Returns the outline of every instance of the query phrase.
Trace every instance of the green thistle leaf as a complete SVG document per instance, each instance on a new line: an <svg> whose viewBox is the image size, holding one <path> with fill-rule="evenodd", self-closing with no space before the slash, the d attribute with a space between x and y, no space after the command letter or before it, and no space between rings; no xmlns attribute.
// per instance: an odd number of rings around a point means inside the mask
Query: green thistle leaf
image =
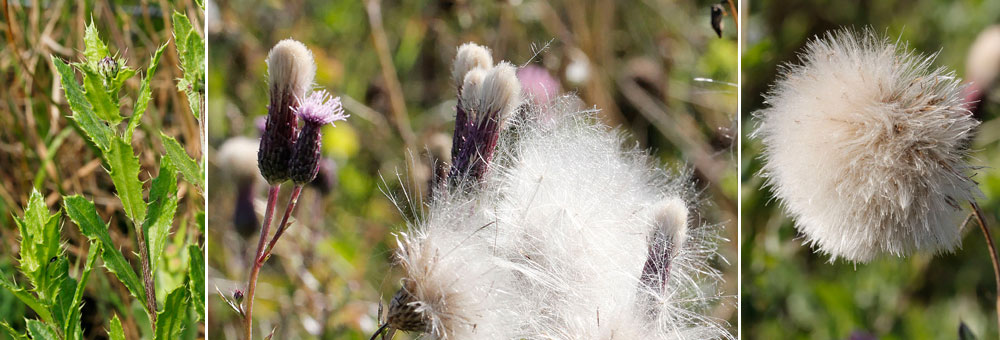
<svg viewBox="0 0 1000 340"><path fill-rule="evenodd" d="M112 241L106 224L99 216L93 203L78 195L64 197L64 208L68 217L76 223L82 233L91 240L97 241L101 243L103 261L106 268L116 276L119 280L139 301L144 307L146 303L146 295L142 283L121 252ZM151 313L156 311L147 311Z"/></svg>
<svg viewBox="0 0 1000 340"><path fill-rule="evenodd" d="M106 160L110 168L109 173L117 191L117 195L122 203L126 214L132 220L134 225L140 225L145 218L146 212L146 204L143 200L143 190L142 183L138 177L140 169L139 159L133 152L132 146L122 138L116 136L113 140L108 152L104 154Z"/></svg>
<svg viewBox="0 0 1000 340"><path fill-rule="evenodd" d="M64 90L71 109L73 113L71 117L96 146L103 151L108 149L114 134L110 127L100 120L87 100L83 90L77 82L72 68L61 60L53 56L52 61L56 69L60 76L60 81Z"/></svg>
<svg viewBox="0 0 1000 340"><path fill-rule="evenodd" d="M201 189L204 181L201 165L189 156L181 144L171 137L166 135L161 132L161 137L167 156L185 178L189 182Z"/></svg>

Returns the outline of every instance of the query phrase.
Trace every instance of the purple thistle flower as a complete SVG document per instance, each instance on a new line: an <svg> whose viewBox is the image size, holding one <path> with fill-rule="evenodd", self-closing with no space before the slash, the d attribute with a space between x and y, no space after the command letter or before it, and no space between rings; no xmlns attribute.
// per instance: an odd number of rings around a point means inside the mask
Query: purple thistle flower
<svg viewBox="0 0 1000 340"><path fill-rule="evenodd" d="M330 124L336 126L332 123L339 120L345 120L349 116L344 113L339 97L330 98L330 95L325 91L321 90L314 92L300 102L300 106L291 110L304 121L303 125L294 146L294 150L291 155L290 166L290 176L294 183L301 185L312 181L317 175L321 158L320 154L321 138L321 129L323 125Z"/></svg>
<svg viewBox="0 0 1000 340"><path fill-rule="evenodd" d="M258 155L258 165L262 176L271 184L277 184L288 180L290 175L288 166L295 142L297 122L292 110L299 105L299 98L305 95L305 91L311 86L316 68L311 52L302 43L288 39L280 42L270 51L267 62L269 75L270 104Z"/></svg>

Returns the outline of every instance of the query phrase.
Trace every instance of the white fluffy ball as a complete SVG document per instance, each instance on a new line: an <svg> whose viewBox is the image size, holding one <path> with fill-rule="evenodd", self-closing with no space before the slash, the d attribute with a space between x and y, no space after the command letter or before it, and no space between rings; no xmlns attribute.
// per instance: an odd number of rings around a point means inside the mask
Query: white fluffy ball
<svg viewBox="0 0 1000 340"><path fill-rule="evenodd" d="M962 87L953 72L931 66L935 56L925 56L908 51L905 45L877 35L871 31L838 30L808 42L798 64L786 65L765 99L767 107L755 114L758 125L753 137L763 142L763 177L795 221L798 229L815 249L831 256L857 262L867 262L883 254L905 256L917 250L932 252L951 251L960 244L962 208L979 193L969 176L970 168L963 160L974 129L978 123L963 106Z"/></svg>

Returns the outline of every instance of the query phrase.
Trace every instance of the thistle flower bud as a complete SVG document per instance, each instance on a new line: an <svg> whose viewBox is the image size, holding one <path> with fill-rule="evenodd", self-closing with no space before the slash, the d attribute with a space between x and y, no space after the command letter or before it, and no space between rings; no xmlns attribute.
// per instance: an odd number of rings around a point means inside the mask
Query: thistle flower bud
<svg viewBox="0 0 1000 340"><path fill-rule="evenodd" d="M429 323L428 316L418 310L419 305L412 295L407 291L407 287L403 286L393 297L387 314L386 321L394 330L409 331L425 332L429 331Z"/></svg>
<svg viewBox="0 0 1000 340"><path fill-rule="evenodd" d="M343 111L339 97L331 98L326 91L320 90L313 93L301 101L301 105L293 110L296 115L303 119L304 123L296 141L289 165L290 173L290 179L297 184L304 184L313 180L317 175L321 158L320 152L321 140L321 129L323 125L330 124L338 120L345 120L348 116Z"/></svg>
<svg viewBox="0 0 1000 340"><path fill-rule="evenodd" d="M289 38L276 44L269 53L267 61L269 77L270 105L258 154L258 163L261 174L271 185L289 180L289 163L296 135L297 120L292 110L299 105L298 99L304 97L314 78L316 69L311 52L301 43Z"/></svg>
<svg viewBox="0 0 1000 340"><path fill-rule="evenodd" d="M980 32L969 51L966 64L966 77L981 89L987 89L993 86L1000 76L1000 25L993 25Z"/></svg>
<svg viewBox="0 0 1000 340"><path fill-rule="evenodd" d="M965 108L960 82L952 72L930 66L934 59L907 51L906 47L868 31L860 32L842 30L827 34L808 43L798 65L788 66L765 98L768 107L755 114L758 124L753 136L764 144L762 176L795 220L798 229L818 251L855 262L867 262L882 254L905 256L917 250L936 252L950 251L960 244L960 204L973 199L979 192L967 173L971 168L962 160L977 123Z"/></svg>
<svg viewBox="0 0 1000 340"><path fill-rule="evenodd" d="M457 50L456 56L453 63L452 76L456 86L460 89L460 92L467 73L476 68L488 69L493 66L493 61L491 53L488 49L474 43L467 43L460 46Z"/></svg>
<svg viewBox="0 0 1000 340"><path fill-rule="evenodd" d="M255 139L243 137L234 137L225 141L220 147L216 157L220 170L225 173L227 178L231 179L235 184L237 191L232 220L236 230L242 237L249 237L257 231L260 225L253 205L257 184L262 181L258 172L257 159L253 152L259 149L259 142Z"/></svg>
<svg viewBox="0 0 1000 340"><path fill-rule="evenodd" d="M505 121L512 111L517 108L520 102L520 84L516 77L513 65L502 61L498 66L487 69L477 67L467 72L463 84L457 111L455 132L452 151L452 165L448 176L453 185L465 177L481 179L485 173L491 160L501 130Z"/></svg>
<svg viewBox="0 0 1000 340"><path fill-rule="evenodd" d="M688 210L683 200L675 197L663 200L653 208L653 223L655 227L649 241L647 259L644 265L641 277L643 284L657 292L662 292L667 284L672 259L683 246L687 236Z"/></svg>
<svg viewBox="0 0 1000 340"><path fill-rule="evenodd" d="M117 60L109 56L106 56L97 63L98 71L105 79L105 86L112 79L116 77L120 69L120 66Z"/></svg>

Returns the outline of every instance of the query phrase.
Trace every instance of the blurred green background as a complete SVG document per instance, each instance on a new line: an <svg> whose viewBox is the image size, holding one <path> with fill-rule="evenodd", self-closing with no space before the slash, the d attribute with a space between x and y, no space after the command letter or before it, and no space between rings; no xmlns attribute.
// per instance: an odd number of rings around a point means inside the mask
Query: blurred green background
<svg viewBox="0 0 1000 340"><path fill-rule="evenodd" d="M700 210L701 221L719 226L727 240L737 239L737 169L735 147L737 100L737 42L733 17L725 17L723 38L717 37L710 24L710 6L718 1L488 1L434 0L404 1L209 1L209 180L210 186L208 242L209 336L235 339L240 330L239 318L219 297L245 285L249 255L255 247L257 235L245 237L234 231L233 209L238 194L231 156L219 157L219 148L232 136L258 137L255 119L267 113L266 56L269 49L281 39L294 38L311 47L318 66L316 83L342 97L350 118L324 131L323 154L337 163L336 187L326 195L315 189L305 189L296 214L299 221L281 240L261 273L255 307L256 334L275 329L275 339L359 339L374 332L379 300L387 301L398 288L399 272L391 265L395 242L393 233L401 231L412 210L400 214L383 193L425 193L431 170L428 159L448 148L453 127L455 95L450 76L450 65L457 46L470 40L491 48L496 61L506 59L517 65L533 64L549 71L566 91L578 93L587 105L601 108L604 122L632 131L634 141L651 149L666 167L692 167L705 203ZM724 296L710 314L728 322L736 334L736 241L719 244L722 258L712 264L724 272L726 280L717 287ZM257 185L253 195L261 205L265 186ZM236 153L255 160L255 147ZM283 192L279 205L287 201Z"/></svg>
<svg viewBox="0 0 1000 340"><path fill-rule="evenodd" d="M204 16L194 0L141 0L111 1L105 0L65 1L1 1L8 16L0 17L0 273L25 285L24 277L16 275L20 235L12 216L20 216L33 188L37 188L52 212L62 208L61 196L79 194L93 200L103 219L111 221L111 236L135 268L139 267L136 238L114 190L114 186L102 163L99 152L68 117L71 113L49 56L55 56L71 63L84 60L84 28L92 21L109 49L144 76L151 57L159 46L169 43L150 82L153 96L132 141L141 163L140 179L146 181L158 169L159 155L163 154L159 133L175 137L196 160L202 156L198 123L190 113L186 97L177 90L175 79L182 76L172 32L170 14L176 11L186 14L198 30L202 29ZM127 338L136 339L149 332L150 325L141 304L136 302L117 278L102 267L94 267L84 297L82 324L86 339L107 339L108 320L117 314L121 318ZM179 202L172 231L180 243L167 242L163 275L156 277L160 288L178 285L186 273L185 236L195 240L202 236L196 221L204 206L204 198L195 187L181 183L178 194ZM0 319L23 331L26 318L38 317L6 289L0 289ZM88 241L64 214L62 236L72 267L86 257ZM130 113L141 82L138 75L127 81L121 94L125 114ZM203 336L205 329L191 329L189 336ZM79 277L75 269L70 275Z"/></svg>
<svg viewBox="0 0 1000 340"><path fill-rule="evenodd" d="M743 11L749 15L743 26L742 84L742 210L741 261L743 279L741 291L742 335L747 339L840 339L871 337L881 339L953 339L958 337L959 324L964 321L980 339L997 338L995 301L996 293L991 264L983 236L973 222L968 225L962 248L955 254L934 257L929 254L919 254L906 258L885 258L868 264L828 263L829 258L812 252L802 241L790 220L757 174L761 167L759 142L746 138L755 125L750 115L762 107L762 94L774 80L778 64L796 60L796 52L814 35L836 28L871 26L874 30L908 42L911 48L925 54L940 53L934 65L950 67L964 77L964 65L969 47L980 31L992 24L1000 23L1000 1L989 0L879 1L786 1L743 1ZM980 203L996 238L1000 228L1000 146L1000 92L994 90L985 103L985 119L974 142L971 164L984 167L975 177L985 195Z"/></svg>

